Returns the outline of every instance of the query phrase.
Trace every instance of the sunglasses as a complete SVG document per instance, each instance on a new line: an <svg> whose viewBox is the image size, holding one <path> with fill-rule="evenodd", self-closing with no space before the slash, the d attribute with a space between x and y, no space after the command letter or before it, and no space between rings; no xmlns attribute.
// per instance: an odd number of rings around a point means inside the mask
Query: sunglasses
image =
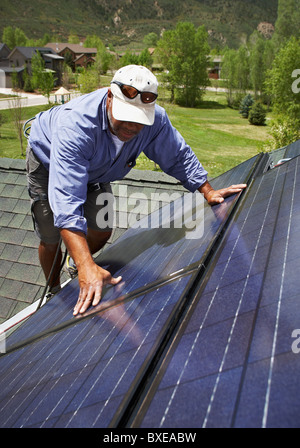
<svg viewBox="0 0 300 448"><path fill-rule="evenodd" d="M146 104L152 103L153 102L157 99L158 95L154 93L150 92L142 92L135 88L135 87L121 83L117 81L115 81L111 82L119 86L121 91L125 97L129 98L127 99L132 99L136 98L139 93L141 97L141 101Z"/></svg>

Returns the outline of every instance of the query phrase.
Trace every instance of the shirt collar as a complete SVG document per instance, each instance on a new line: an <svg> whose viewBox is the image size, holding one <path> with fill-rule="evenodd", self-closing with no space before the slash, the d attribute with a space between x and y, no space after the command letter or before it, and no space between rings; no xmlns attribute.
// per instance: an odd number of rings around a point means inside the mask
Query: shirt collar
<svg viewBox="0 0 300 448"><path fill-rule="evenodd" d="M103 98L102 103L102 130L107 130L108 128L108 123L107 110L106 106L107 102L107 93L106 93Z"/></svg>

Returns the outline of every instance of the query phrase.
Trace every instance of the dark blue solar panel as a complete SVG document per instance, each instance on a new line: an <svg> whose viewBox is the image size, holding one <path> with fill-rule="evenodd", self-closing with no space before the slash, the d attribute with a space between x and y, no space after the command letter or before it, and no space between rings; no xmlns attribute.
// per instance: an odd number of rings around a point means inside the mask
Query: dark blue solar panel
<svg viewBox="0 0 300 448"><path fill-rule="evenodd" d="M299 292L300 288L300 252L299 248L300 200L298 193L300 185L299 157L286 164L256 179L248 190L245 200L234 220L218 258L209 269L207 284L201 287L186 322L176 340L178 344L172 356L167 358L161 368L164 373L161 380L153 382L150 397L136 415L135 425L150 427L299 427L300 404L298 399L300 358L292 349L292 333L300 324Z"/></svg>
<svg viewBox="0 0 300 448"><path fill-rule="evenodd" d="M285 156L286 158L290 158L297 157L299 154L300 156L300 140L297 141L290 144L286 147Z"/></svg>
<svg viewBox="0 0 300 448"><path fill-rule="evenodd" d="M162 208L143 221L148 225L138 224L127 232L97 259L97 263L106 268L115 276L122 275L123 279L122 285L105 290L100 308L114 303L115 299L126 297L143 287L147 288L157 282L157 287L130 300L126 300L100 314L94 314L81 319L73 319L72 312L79 293L77 278L74 280L11 335L7 342L8 354L0 358L0 423L2 427L56 426L60 427L85 426L106 427L117 413L122 413L122 404L130 399L127 393L134 394L148 366L152 364L172 325L194 282L185 270L191 267L197 271L201 266L219 233L226 222L237 200L237 196L228 198L221 205L211 208L203 200L197 201L202 196L197 193L179 199L169 208ZM256 162L253 158L226 174L215 181L215 185L246 182ZM178 228L173 224L184 214L184 226ZM163 283L175 273L180 277L167 284ZM195 230L196 236L190 237Z"/></svg>
<svg viewBox="0 0 300 448"><path fill-rule="evenodd" d="M156 345L160 343L160 335L188 282L190 277L185 277L129 302L121 304L114 308L49 336L1 358L0 391L0 427L83 427L87 426L104 427L108 425L120 402L134 381L147 358Z"/></svg>

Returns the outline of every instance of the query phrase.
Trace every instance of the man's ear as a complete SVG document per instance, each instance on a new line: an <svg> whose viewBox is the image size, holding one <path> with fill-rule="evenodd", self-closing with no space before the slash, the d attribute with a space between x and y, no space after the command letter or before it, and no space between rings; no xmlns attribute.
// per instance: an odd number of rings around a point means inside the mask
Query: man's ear
<svg viewBox="0 0 300 448"><path fill-rule="evenodd" d="M112 91L111 93L111 88L108 88L108 98L110 98L110 100L113 96Z"/></svg>

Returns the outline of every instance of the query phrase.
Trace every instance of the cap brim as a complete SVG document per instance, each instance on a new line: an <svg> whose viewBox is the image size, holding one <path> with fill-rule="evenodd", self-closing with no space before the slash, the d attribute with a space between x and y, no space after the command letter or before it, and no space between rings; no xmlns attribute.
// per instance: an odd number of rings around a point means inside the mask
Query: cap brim
<svg viewBox="0 0 300 448"><path fill-rule="evenodd" d="M146 105L144 107L141 105L132 104L123 101L119 99L115 96L113 96L112 107L112 114L115 119L121 121L133 122L141 124L150 126L154 124L155 118L155 103Z"/></svg>

